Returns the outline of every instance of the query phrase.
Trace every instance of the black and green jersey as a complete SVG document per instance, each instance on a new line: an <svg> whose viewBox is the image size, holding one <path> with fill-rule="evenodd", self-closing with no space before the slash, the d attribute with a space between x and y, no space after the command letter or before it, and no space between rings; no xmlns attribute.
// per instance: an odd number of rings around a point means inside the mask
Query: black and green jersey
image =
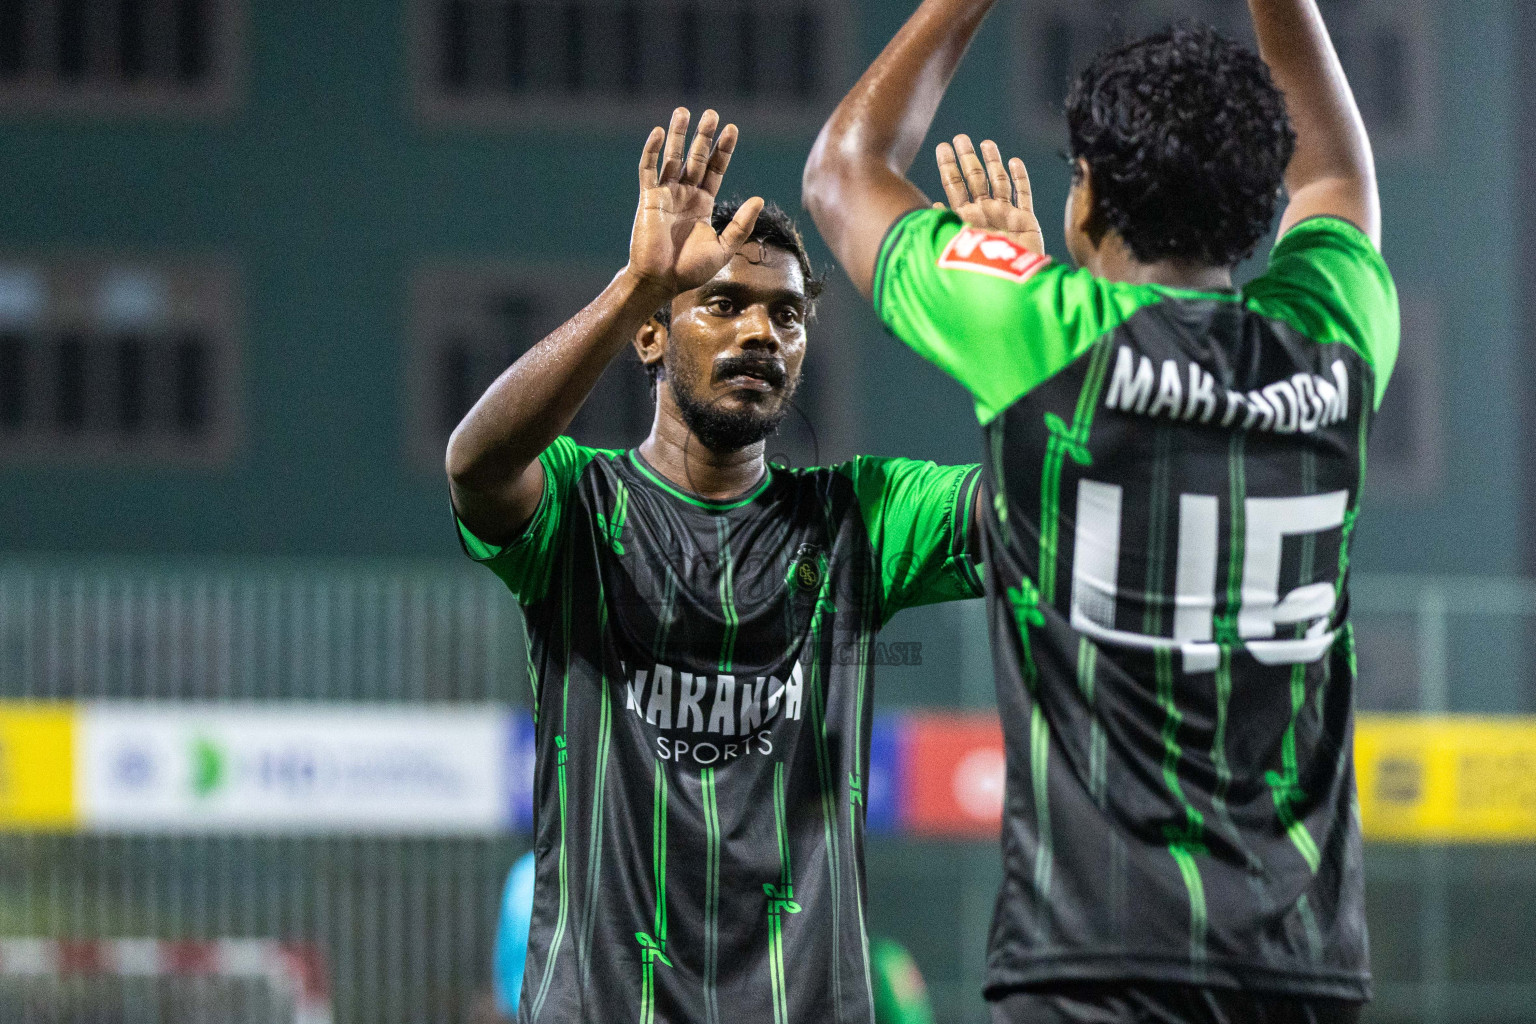
<svg viewBox="0 0 1536 1024"><path fill-rule="evenodd" d="M461 530L467 549L504 579L525 610L537 735L535 786L536 891L520 1016L523 1022L762 1024L814 1021L871 1024L873 998L864 918L863 829L871 718L871 639L900 608L982 594L978 572L968 553L980 467L942 467L915 461L863 458L833 468L770 471L748 495L725 503L701 500L666 482L635 452L592 451L562 437L541 456L547 485L538 510L516 544L493 550Z"/></svg>
<svg viewBox="0 0 1536 1024"><path fill-rule="evenodd" d="M970 388L984 427L988 601L999 701L1008 753L1003 882L990 941L988 994L1046 981L1143 979L1358 1000L1370 991L1352 756L1353 640L1347 620L1348 541L1358 513L1368 429L1394 364L1400 328L1394 287L1384 262L1364 234L1338 219L1312 219L1284 235L1265 273L1240 292L1206 293L1107 282L1017 249L1006 238L963 227L949 212L919 211L898 222L883 249L875 286L876 307L892 332Z"/></svg>

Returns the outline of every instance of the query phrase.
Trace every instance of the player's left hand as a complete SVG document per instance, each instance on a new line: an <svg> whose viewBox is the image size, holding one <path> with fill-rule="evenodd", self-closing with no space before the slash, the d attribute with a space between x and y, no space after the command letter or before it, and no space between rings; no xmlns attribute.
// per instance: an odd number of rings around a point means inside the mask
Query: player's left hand
<svg viewBox="0 0 1536 1024"><path fill-rule="evenodd" d="M949 205L967 225L1003 234L1028 251L1044 255L1045 247L1042 229L1033 209L1032 193L1027 169L1022 159L1014 158L1005 165L997 145L991 140L983 141L979 158L970 138L962 134L955 137L953 144L941 143L937 148L938 167Z"/></svg>

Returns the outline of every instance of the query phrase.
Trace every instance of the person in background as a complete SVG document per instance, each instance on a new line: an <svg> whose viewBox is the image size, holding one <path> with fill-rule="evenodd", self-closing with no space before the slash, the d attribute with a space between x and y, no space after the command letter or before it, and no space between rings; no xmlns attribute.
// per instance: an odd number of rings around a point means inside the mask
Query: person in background
<svg viewBox="0 0 1536 1024"><path fill-rule="evenodd" d="M509 1020L516 1018L526 961L534 894L535 853L530 851L516 861L506 880L498 919L493 952L493 989L497 1011Z"/></svg>

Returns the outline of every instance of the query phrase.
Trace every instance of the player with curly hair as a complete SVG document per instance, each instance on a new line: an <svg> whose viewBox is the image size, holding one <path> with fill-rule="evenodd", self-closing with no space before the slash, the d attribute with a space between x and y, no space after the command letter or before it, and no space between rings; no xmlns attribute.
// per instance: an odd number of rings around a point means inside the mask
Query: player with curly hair
<svg viewBox="0 0 1536 1024"><path fill-rule="evenodd" d="M834 252L893 333L970 389L985 436L987 586L999 702L1008 752L1003 847L1005 874L991 933L986 992L997 1022L1354 1022L1370 990L1352 749L1355 652L1347 613L1350 540L1359 513L1368 432L1394 366L1399 339L1397 296L1380 248L1380 213L1370 141L1314 0L1250 0L1259 54L1198 25L1183 25L1102 53L1076 80L1066 106L1074 178L1065 215L1066 246L1078 270L1047 259L1023 164L961 136L938 150L949 209L933 207L905 177L959 61L994 0L926 0L828 122L805 170L805 201ZM1286 192L1278 239L1262 275L1238 289L1233 272L1267 234Z"/></svg>

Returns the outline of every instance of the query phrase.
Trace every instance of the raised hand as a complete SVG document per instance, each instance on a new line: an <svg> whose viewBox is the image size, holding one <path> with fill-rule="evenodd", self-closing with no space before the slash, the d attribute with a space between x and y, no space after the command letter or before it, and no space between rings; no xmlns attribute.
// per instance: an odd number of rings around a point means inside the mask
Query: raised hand
<svg viewBox="0 0 1536 1024"><path fill-rule="evenodd" d="M1022 159L1014 158L1005 166L998 147L989 139L982 143L980 160L969 136L957 135L953 144L941 143L937 148L938 167L949 205L967 225L1004 234L1029 251L1043 255L1045 251L1043 233L1033 209L1032 193L1027 169Z"/></svg>
<svg viewBox="0 0 1536 1024"><path fill-rule="evenodd" d="M673 295L701 286L719 272L745 244L763 207L763 200L754 197L743 204L732 222L718 235L711 222L715 202L739 135L733 123L719 129L719 116L713 109L704 111L691 146L686 143L691 115L685 107L674 110L669 129L654 128L645 145L639 165L640 200L631 240L629 271L646 283Z"/></svg>

